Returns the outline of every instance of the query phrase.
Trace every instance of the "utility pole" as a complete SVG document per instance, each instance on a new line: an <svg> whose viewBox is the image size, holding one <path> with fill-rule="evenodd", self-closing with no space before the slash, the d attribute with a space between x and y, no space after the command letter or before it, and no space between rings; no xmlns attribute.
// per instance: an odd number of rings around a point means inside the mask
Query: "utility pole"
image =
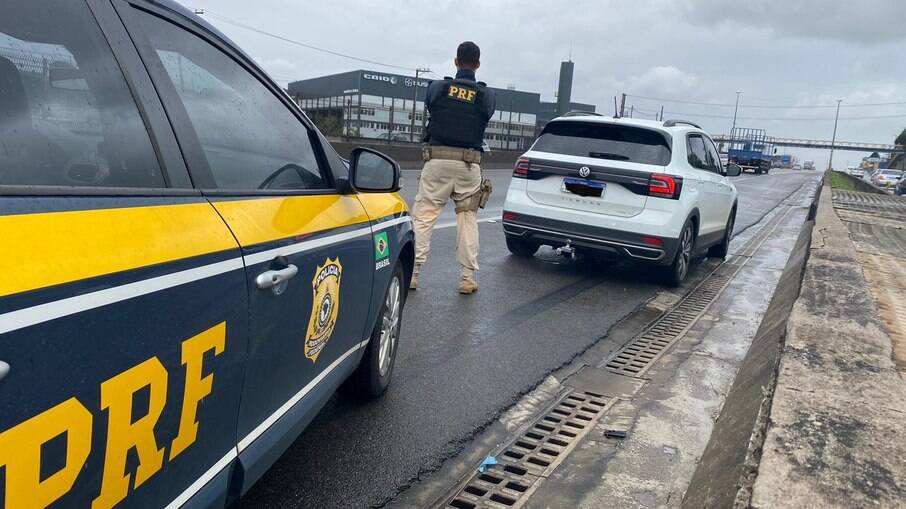
<svg viewBox="0 0 906 509"><path fill-rule="evenodd" d="M630 108L630 112L629 117L633 119L634 105L631 105Z"/></svg>
<svg viewBox="0 0 906 509"><path fill-rule="evenodd" d="M659 120L662 121L663 121L664 113L664 106L662 105L660 109L660 113Z"/></svg>
<svg viewBox="0 0 906 509"><path fill-rule="evenodd" d="M736 91L736 101L734 109L734 113L730 136L731 140L735 135L735 129L736 125L739 100L741 93L740 91Z"/></svg>
<svg viewBox="0 0 906 509"><path fill-rule="evenodd" d="M625 108L626 94L622 92L622 97L620 102L619 115L621 117L625 116L624 115Z"/></svg>
<svg viewBox="0 0 906 509"><path fill-rule="evenodd" d="M832 169L832 165L834 150L836 134L838 122L840 106L842 99L837 99L837 106L836 110L834 127L831 146L829 159L828 166L828 170Z"/></svg>
<svg viewBox="0 0 906 509"><path fill-rule="evenodd" d="M410 142L414 142L414 134L416 110L416 105L418 94L419 86L418 82L420 73L425 73L430 71L430 69L424 68L417 68L415 74L415 80L413 83L414 92L413 96L412 115L410 129Z"/></svg>

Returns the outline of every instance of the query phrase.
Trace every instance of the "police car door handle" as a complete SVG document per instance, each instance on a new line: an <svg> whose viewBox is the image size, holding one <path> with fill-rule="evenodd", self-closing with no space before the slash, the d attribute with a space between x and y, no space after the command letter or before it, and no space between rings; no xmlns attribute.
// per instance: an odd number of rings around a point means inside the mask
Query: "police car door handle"
<svg viewBox="0 0 906 509"><path fill-rule="evenodd" d="M0 380L1 380L9 373L10 369L10 365L4 361L0 361Z"/></svg>
<svg viewBox="0 0 906 509"><path fill-rule="evenodd" d="M298 274L298 268L294 265L290 264L286 268L278 270L269 270L259 274L256 278L256 284L259 289L275 289L285 285L284 284L290 279Z"/></svg>

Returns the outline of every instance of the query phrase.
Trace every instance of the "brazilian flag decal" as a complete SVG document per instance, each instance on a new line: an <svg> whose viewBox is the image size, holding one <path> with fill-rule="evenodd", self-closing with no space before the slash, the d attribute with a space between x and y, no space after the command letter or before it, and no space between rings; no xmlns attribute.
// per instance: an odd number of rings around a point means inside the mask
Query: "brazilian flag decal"
<svg viewBox="0 0 906 509"><path fill-rule="evenodd" d="M388 257L390 252L389 247L388 237L386 232L380 232L374 236L375 260L380 260L384 259Z"/></svg>

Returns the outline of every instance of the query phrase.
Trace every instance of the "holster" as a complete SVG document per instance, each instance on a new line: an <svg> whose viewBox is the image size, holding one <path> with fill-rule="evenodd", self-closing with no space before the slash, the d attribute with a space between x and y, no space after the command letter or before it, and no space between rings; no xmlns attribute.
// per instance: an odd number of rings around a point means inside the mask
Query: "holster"
<svg viewBox="0 0 906 509"><path fill-rule="evenodd" d="M492 181L486 178L482 178L479 188L475 193L459 203L456 207L455 212L458 213L468 211L476 211L480 208L482 209L486 207L493 190Z"/></svg>

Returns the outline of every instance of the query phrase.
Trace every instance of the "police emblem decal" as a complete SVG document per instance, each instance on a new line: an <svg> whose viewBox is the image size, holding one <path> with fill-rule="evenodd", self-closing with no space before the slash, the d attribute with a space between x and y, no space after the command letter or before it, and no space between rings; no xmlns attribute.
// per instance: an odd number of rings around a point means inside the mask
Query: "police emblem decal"
<svg viewBox="0 0 906 509"><path fill-rule="evenodd" d="M591 172L590 168L586 166L583 166L579 168L578 172L579 176L583 178L587 178L591 173Z"/></svg>
<svg viewBox="0 0 906 509"><path fill-rule="evenodd" d="M312 283L313 293L313 299L312 310L304 345L304 355L314 363L330 339L335 327L339 309L340 288L342 269L339 258L333 259L327 258L322 266L317 267Z"/></svg>

